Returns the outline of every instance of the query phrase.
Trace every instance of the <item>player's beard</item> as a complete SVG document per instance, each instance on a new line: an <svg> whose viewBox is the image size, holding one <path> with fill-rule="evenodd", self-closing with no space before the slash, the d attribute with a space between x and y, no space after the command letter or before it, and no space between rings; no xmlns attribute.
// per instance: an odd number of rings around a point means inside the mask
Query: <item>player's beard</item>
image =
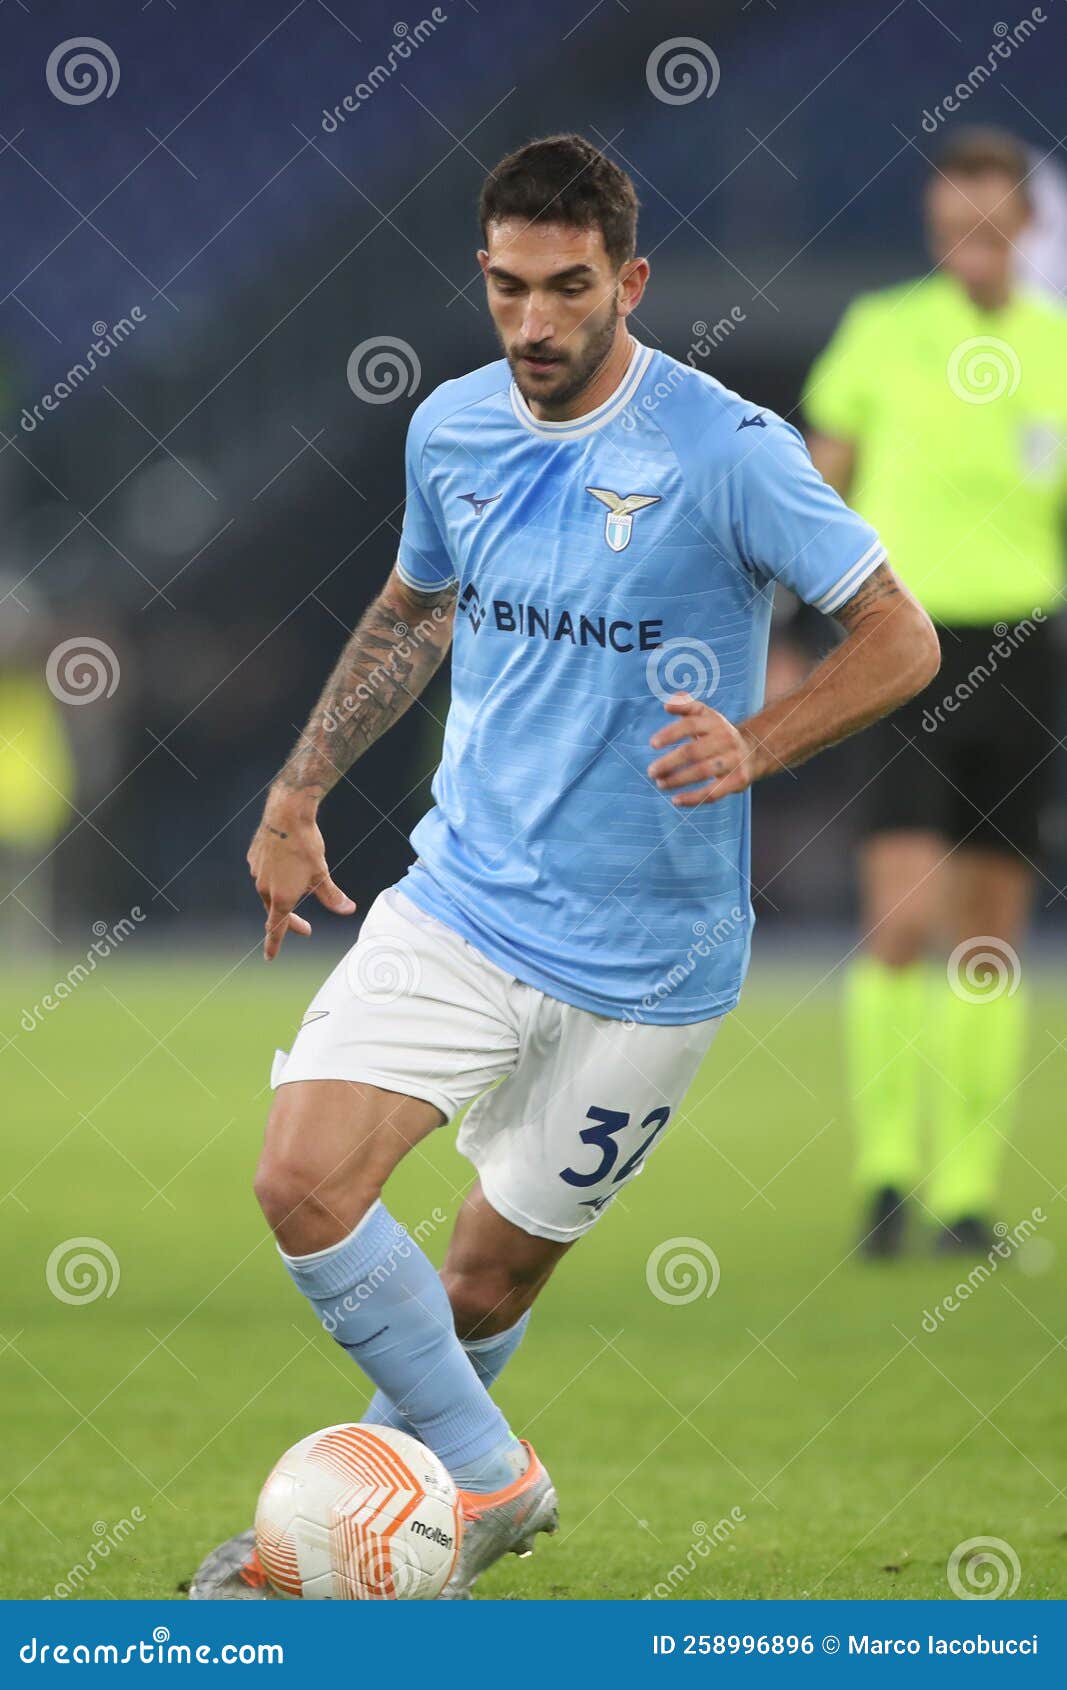
<svg viewBox="0 0 1067 1690"><path fill-rule="evenodd" d="M617 288L599 316L586 322L587 337L580 351L574 352L566 345L551 348L551 356L560 358L556 384L550 389L529 383L524 376L520 361L527 354L535 355L542 349L537 345L523 342L505 350L517 386L526 402L536 402L545 412L559 411L570 407L594 378L609 356L616 338L618 319Z"/></svg>

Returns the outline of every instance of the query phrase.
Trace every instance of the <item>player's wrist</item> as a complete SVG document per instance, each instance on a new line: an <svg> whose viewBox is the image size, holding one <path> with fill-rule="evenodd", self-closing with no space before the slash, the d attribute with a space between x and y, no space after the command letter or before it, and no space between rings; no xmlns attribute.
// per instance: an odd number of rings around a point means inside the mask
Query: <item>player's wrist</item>
<svg viewBox="0 0 1067 1690"><path fill-rule="evenodd" d="M325 794L321 788L315 786L295 788L287 785L280 776L271 787L265 808L264 820L275 825L280 821L288 822L292 826L311 825L316 822L319 807Z"/></svg>
<svg viewBox="0 0 1067 1690"><path fill-rule="evenodd" d="M761 779L769 772L772 762L761 737L750 724L743 723L737 725L737 732L742 744L745 759L751 783Z"/></svg>

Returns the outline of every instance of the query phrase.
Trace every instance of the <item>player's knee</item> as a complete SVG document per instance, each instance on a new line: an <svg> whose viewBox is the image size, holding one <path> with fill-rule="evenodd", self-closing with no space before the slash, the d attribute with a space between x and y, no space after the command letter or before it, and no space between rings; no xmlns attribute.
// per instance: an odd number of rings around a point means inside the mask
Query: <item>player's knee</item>
<svg viewBox="0 0 1067 1690"><path fill-rule="evenodd" d="M341 1188L312 1158L293 1153L277 1154L265 1149L254 1178L254 1192L262 1212L283 1249L292 1254L306 1254L326 1247L347 1235L380 1195L380 1188L350 1177Z"/></svg>
<svg viewBox="0 0 1067 1690"><path fill-rule="evenodd" d="M925 923L917 919L884 920L868 934L865 943L866 953L889 968L904 968L922 960L929 947L930 937Z"/></svg>
<svg viewBox="0 0 1067 1690"><path fill-rule="evenodd" d="M298 1169L282 1163L280 1159L265 1152L259 1160L253 1182L254 1194L261 1210L272 1230L276 1230L288 1213L298 1206L301 1199L301 1183Z"/></svg>
<svg viewBox="0 0 1067 1690"><path fill-rule="evenodd" d="M510 1329L534 1301L540 1282L495 1265L471 1270L449 1269L442 1270L442 1279L451 1304L456 1331L461 1340L485 1338Z"/></svg>
<svg viewBox="0 0 1067 1690"><path fill-rule="evenodd" d="M284 1227L289 1217L298 1213L302 1206L313 1197L314 1182L311 1171L298 1158L284 1157L265 1151L260 1159L253 1182L255 1196L269 1225L276 1232Z"/></svg>

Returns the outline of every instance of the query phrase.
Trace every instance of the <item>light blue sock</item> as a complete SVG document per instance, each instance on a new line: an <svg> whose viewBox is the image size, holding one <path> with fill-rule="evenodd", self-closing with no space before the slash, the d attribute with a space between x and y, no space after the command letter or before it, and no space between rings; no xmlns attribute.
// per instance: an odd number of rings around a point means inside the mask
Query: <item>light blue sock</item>
<svg viewBox="0 0 1067 1690"><path fill-rule="evenodd" d="M528 1309L513 1326L498 1334L482 1339L460 1341L486 1391L492 1386L524 1337L532 1311ZM373 1398L363 1418L365 1423L387 1425L403 1431L413 1432L413 1428L388 1397L380 1389Z"/></svg>
<svg viewBox="0 0 1067 1690"><path fill-rule="evenodd" d="M420 1247L378 1201L348 1238L324 1250L296 1258L279 1251L294 1282L308 1299L325 1328L402 1412L419 1438L443 1461L463 1488L498 1489L510 1483L525 1466L525 1453L487 1392L455 1334L450 1305L441 1280Z"/></svg>
<svg viewBox="0 0 1067 1690"><path fill-rule="evenodd" d="M462 1472L454 1469L453 1476L466 1491L487 1492L505 1488L525 1471L528 1461L526 1450L518 1440L514 1440L510 1448L496 1451L486 1460L469 1464ZM488 1391L525 1335L531 1311L527 1310L509 1330L483 1339L462 1341L462 1346L484 1387Z"/></svg>
<svg viewBox="0 0 1067 1690"><path fill-rule="evenodd" d="M514 1325L502 1332L485 1338L462 1341L463 1347L483 1384L487 1390L492 1386L525 1336L532 1311L528 1308Z"/></svg>

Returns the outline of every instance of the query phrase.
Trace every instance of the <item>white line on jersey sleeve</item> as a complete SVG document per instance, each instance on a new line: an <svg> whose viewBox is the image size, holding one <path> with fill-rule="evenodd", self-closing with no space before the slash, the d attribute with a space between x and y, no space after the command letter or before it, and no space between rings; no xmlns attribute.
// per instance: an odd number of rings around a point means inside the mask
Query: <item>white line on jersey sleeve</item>
<svg viewBox="0 0 1067 1690"><path fill-rule="evenodd" d="M403 567L398 557L394 565L395 571L402 582L411 589L425 594L446 588L456 583L459 578L454 574L447 579L430 582L421 581L411 576Z"/></svg>
<svg viewBox="0 0 1067 1690"><path fill-rule="evenodd" d="M813 607L826 614L832 614L852 597L862 583L883 563L887 561L887 553L880 541L876 541L829 589L813 602Z"/></svg>

